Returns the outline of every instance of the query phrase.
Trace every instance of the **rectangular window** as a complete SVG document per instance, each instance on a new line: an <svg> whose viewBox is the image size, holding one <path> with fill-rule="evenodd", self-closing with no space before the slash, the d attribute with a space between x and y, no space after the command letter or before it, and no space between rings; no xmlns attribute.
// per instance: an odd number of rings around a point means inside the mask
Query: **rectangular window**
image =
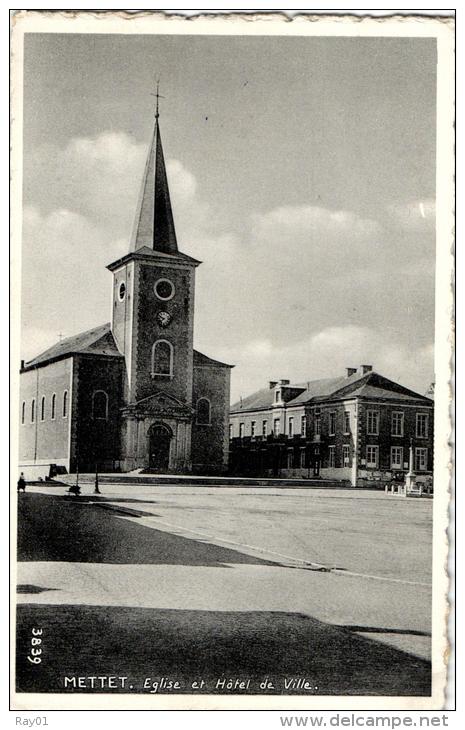
<svg viewBox="0 0 465 730"><path fill-rule="evenodd" d="M280 401L281 395L281 391L279 390L278 389L275 393L275 401L276 403Z"/></svg>
<svg viewBox="0 0 465 730"><path fill-rule="evenodd" d="M336 427L336 413L334 412L330 412L329 417L329 435L335 435Z"/></svg>
<svg viewBox="0 0 465 730"><path fill-rule="evenodd" d="M302 468L306 468L306 452L305 448L302 448L300 451L300 467Z"/></svg>
<svg viewBox="0 0 465 730"><path fill-rule="evenodd" d="M262 423L262 434L263 436L267 436L267 422L265 419Z"/></svg>
<svg viewBox="0 0 465 730"><path fill-rule="evenodd" d="M393 412L391 419L391 432L392 436L404 436L404 412Z"/></svg>
<svg viewBox="0 0 465 730"><path fill-rule="evenodd" d="M273 424L273 432L275 436L279 436L280 434L280 418L275 418Z"/></svg>
<svg viewBox="0 0 465 730"><path fill-rule="evenodd" d="M239 437L243 439L245 430L244 432L245 426L244 428L244 423L240 423L239 426Z"/></svg>
<svg viewBox="0 0 465 730"><path fill-rule="evenodd" d="M403 469L403 447L393 446L391 449L391 469Z"/></svg>
<svg viewBox="0 0 465 730"><path fill-rule="evenodd" d="M302 437L305 437L307 433L307 419L305 415L301 417L301 433Z"/></svg>
<svg viewBox="0 0 465 730"><path fill-rule="evenodd" d="M350 412L346 411L344 413L344 434L349 434L351 430L350 427Z"/></svg>
<svg viewBox="0 0 465 730"><path fill-rule="evenodd" d="M254 437L255 437L256 433L256 421L254 420L252 421L251 422L251 436Z"/></svg>
<svg viewBox="0 0 465 730"><path fill-rule="evenodd" d="M233 435L233 424L230 424L229 427L229 438L232 439Z"/></svg>
<svg viewBox="0 0 465 730"><path fill-rule="evenodd" d="M416 438L427 438L428 434L428 415L426 414L416 413Z"/></svg>
<svg viewBox="0 0 465 730"><path fill-rule="evenodd" d="M329 449L329 467L335 467L335 448L334 446L330 446Z"/></svg>
<svg viewBox="0 0 465 730"><path fill-rule="evenodd" d="M289 418L288 427L288 432L289 438L292 438L293 436L293 417L291 417Z"/></svg>
<svg viewBox="0 0 465 730"><path fill-rule="evenodd" d="M378 446L370 445L366 447L366 460L367 464L366 464L368 468L378 468Z"/></svg>
<svg viewBox="0 0 465 730"><path fill-rule="evenodd" d="M320 435L321 433L321 419L319 415L317 418L316 416L314 423L315 431L315 435Z"/></svg>
<svg viewBox="0 0 465 730"><path fill-rule="evenodd" d="M420 447L415 449L415 471L427 471L427 455L428 449L426 448Z"/></svg>
<svg viewBox="0 0 465 730"><path fill-rule="evenodd" d="M350 446L345 444L342 448L343 452L343 464L345 467L350 466Z"/></svg>
<svg viewBox="0 0 465 730"><path fill-rule="evenodd" d="M293 469L294 467L294 455L293 450L289 450L287 456L287 468L289 469Z"/></svg>
<svg viewBox="0 0 465 730"><path fill-rule="evenodd" d="M367 434L372 435L379 435L379 411L369 410L367 412Z"/></svg>

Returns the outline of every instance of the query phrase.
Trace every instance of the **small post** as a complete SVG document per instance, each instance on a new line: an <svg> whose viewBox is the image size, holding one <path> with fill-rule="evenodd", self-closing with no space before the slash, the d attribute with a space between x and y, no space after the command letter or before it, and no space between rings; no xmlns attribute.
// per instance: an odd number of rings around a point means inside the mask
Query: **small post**
<svg viewBox="0 0 465 730"><path fill-rule="evenodd" d="M415 481L414 463L413 446L413 440L411 437L410 441L409 456L409 470L406 476L405 486L405 490L406 494L410 488L414 485Z"/></svg>
<svg viewBox="0 0 465 730"><path fill-rule="evenodd" d="M70 486L69 490L68 488L68 493L72 494L72 495L76 496L80 495L79 478L79 470L78 461L79 463L78 452L76 455L76 481L74 485Z"/></svg>
<svg viewBox="0 0 465 730"><path fill-rule="evenodd" d="M94 494L101 494L100 490L99 490L98 471L98 462L96 462L95 465L95 481Z"/></svg>

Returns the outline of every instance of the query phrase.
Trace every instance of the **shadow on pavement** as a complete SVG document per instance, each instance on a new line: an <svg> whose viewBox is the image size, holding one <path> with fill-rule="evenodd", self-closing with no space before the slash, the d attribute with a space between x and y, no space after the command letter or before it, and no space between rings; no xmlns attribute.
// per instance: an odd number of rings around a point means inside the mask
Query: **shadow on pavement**
<svg viewBox="0 0 465 730"><path fill-rule="evenodd" d="M230 549L160 531L119 518L112 510L102 510L99 506L53 495L27 494L18 502L18 532L17 561L47 561L122 564L159 564L216 567L225 567L229 564L267 565L276 567L276 563L258 559Z"/></svg>
<svg viewBox="0 0 465 730"><path fill-rule="evenodd" d="M224 693L215 683L225 678L252 680L245 694L307 694L300 688L285 687L284 680L307 678L312 688L308 694L389 695L430 695L430 663L396 649L371 641L304 615L279 612L220 612L96 606L46 605L24 604L17 608L17 689L24 692L92 691L88 686L79 690L65 688L64 677L125 676L133 687L132 693L144 693L144 680L150 676L153 681L162 677L181 682L178 693L190 694L193 680L205 679L204 693ZM43 629L43 660L39 666L27 662L33 626ZM273 682L274 688L265 690L258 684L267 677ZM121 688L105 691L131 691Z"/></svg>
<svg viewBox="0 0 465 730"><path fill-rule="evenodd" d="M431 632L411 629L382 628L378 627L369 627L354 625L339 625L338 628L350 631L364 633L393 634L431 637Z"/></svg>
<svg viewBox="0 0 465 730"><path fill-rule="evenodd" d="M15 591L19 594L39 594L45 592L57 590L53 588L43 587L30 584L21 584L17 586L17 590Z"/></svg>

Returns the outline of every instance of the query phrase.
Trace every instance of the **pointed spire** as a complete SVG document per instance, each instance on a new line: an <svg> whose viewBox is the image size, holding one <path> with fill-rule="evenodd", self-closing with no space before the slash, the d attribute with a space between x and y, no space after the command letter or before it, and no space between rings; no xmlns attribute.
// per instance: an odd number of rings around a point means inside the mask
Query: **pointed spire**
<svg viewBox="0 0 465 730"><path fill-rule="evenodd" d="M164 253L177 254L178 250L166 171L159 126L158 89L157 85L157 101L155 117L155 124L142 182L131 239L130 251L136 251L145 246Z"/></svg>

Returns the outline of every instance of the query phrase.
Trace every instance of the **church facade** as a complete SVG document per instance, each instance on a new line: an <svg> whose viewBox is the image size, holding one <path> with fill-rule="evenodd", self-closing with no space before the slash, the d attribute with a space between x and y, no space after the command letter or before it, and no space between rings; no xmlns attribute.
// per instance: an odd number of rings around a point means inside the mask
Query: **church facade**
<svg viewBox="0 0 465 730"><path fill-rule="evenodd" d="M195 273L200 262L178 250L157 112L134 222L128 254L107 266L113 276L111 322L60 342L29 362L21 362L21 382L19 432L19 466L28 478L44 477L57 467L58 471L128 471L142 469L160 473L224 473L228 464L230 378L231 366L208 357L193 349Z"/></svg>

